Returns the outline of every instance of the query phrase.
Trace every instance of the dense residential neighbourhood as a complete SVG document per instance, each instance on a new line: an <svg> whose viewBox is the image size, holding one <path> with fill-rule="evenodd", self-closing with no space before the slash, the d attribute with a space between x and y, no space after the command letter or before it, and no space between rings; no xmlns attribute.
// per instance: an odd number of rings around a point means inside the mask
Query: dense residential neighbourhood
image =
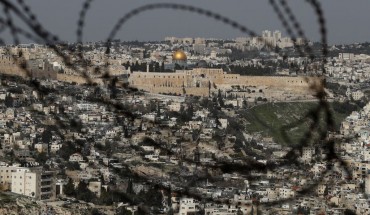
<svg viewBox="0 0 370 215"><path fill-rule="evenodd" d="M232 40L166 37L164 42L130 42L112 41L109 54L104 42L50 45L31 44L0 46L0 71L1 75L0 94L0 200L0 213L5 214L12 210L11 202L15 200L17 207L24 211L39 208L29 213L58 214L82 214L87 211L92 214L205 214L210 215L273 214L369 214L370 176L370 106L369 99L370 55L356 52L360 48L370 50L369 43L331 46L323 74L320 65L322 57L301 56L297 50L309 46L316 53L320 53L320 45L298 38L295 42L278 31L263 31L261 37L245 37ZM324 120L319 119L315 128L309 128L314 118L308 118L310 111L321 104L312 86L325 87L325 99L338 126L331 130ZM58 52L73 57L73 66L69 65ZM333 148L323 145L324 139L333 141ZM320 138L320 129L327 130L327 137ZM284 137L283 126L292 137ZM310 130L314 133L310 137L305 136ZM83 59L78 56L83 51ZM303 125L294 125L299 121Z"/></svg>

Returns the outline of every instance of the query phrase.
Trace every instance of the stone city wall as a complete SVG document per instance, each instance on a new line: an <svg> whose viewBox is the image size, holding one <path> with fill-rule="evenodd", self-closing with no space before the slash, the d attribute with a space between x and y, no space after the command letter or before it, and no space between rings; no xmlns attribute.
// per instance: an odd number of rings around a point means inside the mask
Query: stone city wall
<svg viewBox="0 0 370 215"><path fill-rule="evenodd" d="M228 74L221 69L215 69L197 68L192 70L179 70L173 73L143 72L132 72L129 74L128 83L133 87L146 91L154 93L171 93L173 94L207 96L211 93L221 90L225 90L230 89L234 86L238 86L242 88L254 86L265 86L271 89L289 90L293 92L300 92L313 93L310 89L312 85L321 86L323 79L319 77L298 77L276 76L242 76L238 74ZM0 59L0 73L19 76L24 78L33 77L31 78L57 80L70 83L83 84L88 83L87 79L81 76L72 74L59 73L49 68L43 70L37 69L30 69L28 73L23 69L10 57L2 56ZM94 77L89 80L100 85L104 84L101 78Z"/></svg>
<svg viewBox="0 0 370 215"><path fill-rule="evenodd" d="M76 75L71 75L60 73L58 73L57 76L57 80L60 81L64 82L73 83L73 82L77 84L84 84L88 83L88 80L84 77ZM93 78L89 79L94 83L97 83L98 85L102 85L104 84L102 79L100 78Z"/></svg>
<svg viewBox="0 0 370 215"><path fill-rule="evenodd" d="M309 77L305 76L299 77L275 76L242 76L238 74L227 74L220 69L195 69L193 70L183 70L173 73L135 72L131 73L128 81L131 86L150 92L157 93L177 93L183 94L184 88L187 94L197 95L201 96L205 94L208 95L209 91L214 92L214 91L231 89L234 86L238 86L241 88L256 86L265 86L271 89L289 90L296 93L313 94L312 87L322 86L323 82L323 78L319 77Z"/></svg>
<svg viewBox="0 0 370 215"><path fill-rule="evenodd" d="M0 59L0 73L3 74L10 75L14 75L22 77L28 77L30 74L20 68L20 67L11 57L7 56L1 56Z"/></svg>
<svg viewBox="0 0 370 215"><path fill-rule="evenodd" d="M71 83L73 82L77 84L83 84L88 83L87 79L81 76L77 75L68 74L60 73L51 69L52 68L47 68L43 70L41 69L28 69L26 70L22 68L19 64L15 62L13 58L5 56L1 56L0 59L0 73L2 74L19 76L23 78L48 79L61 81ZM102 79L100 78L91 78L90 80L95 83L102 85L103 83Z"/></svg>
<svg viewBox="0 0 370 215"><path fill-rule="evenodd" d="M148 86L142 86L139 88L138 89L146 91L152 93L165 94L186 95L206 96L209 96L209 89L207 88L203 88L189 87L185 88L181 87L156 87L150 86L146 85Z"/></svg>

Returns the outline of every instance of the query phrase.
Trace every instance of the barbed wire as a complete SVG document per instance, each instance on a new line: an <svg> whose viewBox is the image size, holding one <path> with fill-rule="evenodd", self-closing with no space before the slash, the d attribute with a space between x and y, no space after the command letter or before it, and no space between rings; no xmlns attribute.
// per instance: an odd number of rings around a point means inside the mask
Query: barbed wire
<svg viewBox="0 0 370 215"><path fill-rule="evenodd" d="M279 129L287 143L292 143L292 141L287 133L289 129L306 122L310 119L309 129L300 140L299 144L294 146L285 157L285 161L276 166L265 165L253 160L249 159L247 163L239 164L215 160L215 165L199 163L191 159L181 157L182 161L191 164L196 164L197 167L221 170L224 172L236 172L247 175L252 171L259 171L264 172L268 170L273 170L291 164L303 167L298 161L299 155L295 150L302 150L302 148L309 145L311 141L315 141L319 142L318 146L328 151L325 161L331 164L339 162L341 166L350 175L349 166L336 154L335 147L335 142L341 140L335 140L327 138L329 132L334 132L334 119L331 111L330 106L326 100L326 95L323 86L311 85L312 89L315 90L319 102L318 106L299 120L283 127ZM17 0L20 9L12 2L5 0L0 0L5 15L5 19L0 19L1 28L0 33L7 28L9 28L15 45L20 43L19 35L38 43L46 43L50 49L54 51L58 56L62 58L66 66L77 72L80 72L89 84L93 83L86 70L91 65L85 64L83 72L74 64L78 61L86 62L80 45L77 55L71 52L65 54L56 47L56 44L61 43L58 36L51 33L44 28L37 19L37 15L33 14L29 6L22 0ZM108 61L111 48L111 42L116 36L123 26L129 20L145 12L159 9L178 10L194 13L211 18L221 23L229 26L241 32L253 37L257 37L256 33L243 25L223 15L204 9L195 6L172 3L155 3L142 6L132 10L122 16L113 27L106 40L106 62ZM269 2L288 34L296 45L297 35L307 41L307 38L293 12L285 0L270 0ZM323 11L319 2L315 0L305 0L310 5L311 5L317 17L321 37L322 53L322 62L321 66L322 74L326 73L325 66L328 53L327 44L327 29ZM83 29L85 25L86 14L91 7L93 0L86 0L82 6L77 24L76 36L78 45L83 42ZM117 118L123 115L132 118L136 118L133 114L118 102L111 99L104 99L89 100L105 106L113 107ZM297 191L298 196L302 196L314 190L330 172L331 168L327 168L320 177L308 186L303 187L300 191ZM189 186L195 182L204 180L212 177L208 175L207 177L202 177L195 174L192 181L188 185L185 192L175 191L182 195L190 196L200 200L205 198L196 193L188 190ZM178 153L168 148L159 142L153 140L151 143L171 156L180 156ZM155 184L162 189L172 192L171 186L163 186L162 184L151 182L150 178L139 176L132 171L133 176L140 180ZM15 26L11 12L25 23L30 28L31 32ZM301 56L308 55L312 59L314 56L311 48L305 44L303 48L295 46ZM60 119L60 115L53 114L60 130L69 126ZM113 90L116 86L116 82L109 75L107 63L106 66L106 78ZM274 205L293 200L297 197L295 197L261 204ZM37 82L31 82L30 86L39 92L44 93ZM320 113L323 113L325 118L325 127L320 129ZM271 44L259 36L260 41L264 42L267 47L273 48ZM26 73L29 78L33 76L27 68L20 68ZM127 170L130 170L130 166L124 163ZM319 137L315 140L315 133L319 133ZM68 115L63 113L63 117L66 117L71 120ZM0 42L3 46L5 43L1 38ZM71 57L78 57L74 62ZM215 201L210 198L205 201ZM278 49L273 51L280 54ZM63 137L62 131L58 134ZM14 58L17 62L20 60ZM280 6L284 12L279 8ZM127 89L136 90L131 88Z"/></svg>

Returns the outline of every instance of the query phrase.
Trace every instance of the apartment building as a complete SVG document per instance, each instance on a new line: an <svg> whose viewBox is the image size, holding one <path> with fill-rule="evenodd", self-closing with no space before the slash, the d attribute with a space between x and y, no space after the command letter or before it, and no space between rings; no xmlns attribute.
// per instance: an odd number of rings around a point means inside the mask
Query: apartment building
<svg viewBox="0 0 370 215"><path fill-rule="evenodd" d="M12 179L12 173L15 172L18 167L12 166L0 166L0 184L1 190L6 191L11 189Z"/></svg>
<svg viewBox="0 0 370 215"><path fill-rule="evenodd" d="M24 167L19 167L14 171L12 173L11 188L11 192L31 197L38 200L51 200L55 199L55 191L54 172L50 171L45 171L40 167L30 167L32 168Z"/></svg>

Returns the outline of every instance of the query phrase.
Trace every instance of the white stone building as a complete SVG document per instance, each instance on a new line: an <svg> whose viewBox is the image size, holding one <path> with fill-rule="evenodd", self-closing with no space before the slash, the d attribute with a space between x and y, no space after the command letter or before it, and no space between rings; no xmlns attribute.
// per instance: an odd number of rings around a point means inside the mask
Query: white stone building
<svg viewBox="0 0 370 215"><path fill-rule="evenodd" d="M196 200L192 198L181 198L180 203L179 211L179 215L187 215L189 213L194 213L199 211L199 202Z"/></svg>
<svg viewBox="0 0 370 215"><path fill-rule="evenodd" d="M12 172L12 177L11 192L31 197L38 200L51 200L55 199L55 190L54 173L50 171L44 171L40 168L26 168L20 167L15 170L17 171Z"/></svg>

